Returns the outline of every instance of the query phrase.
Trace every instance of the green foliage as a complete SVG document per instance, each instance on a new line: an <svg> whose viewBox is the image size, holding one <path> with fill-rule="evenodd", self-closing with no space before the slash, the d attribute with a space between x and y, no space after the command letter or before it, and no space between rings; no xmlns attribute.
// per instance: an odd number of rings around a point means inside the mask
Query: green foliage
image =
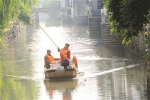
<svg viewBox="0 0 150 100"><path fill-rule="evenodd" d="M108 13L109 19L109 20L111 23L111 27L113 28L111 32L117 35L119 35L123 37L124 41L124 43L128 42L133 38L137 36L141 33L143 29L143 25L147 23L149 23L149 19L150 19L148 16L150 11L150 0L106 0L105 5Z"/></svg>
<svg viewBox="0 0 150 100"><path fill-rule="evenodd" d="M31 16L30 15L31 9L23 4L24 3L21 3L20 8L20 13L18 17L19 19L20 20L26 24L31 24Z"/></svg>
<svg viewBox="0 0 150 100"><path fill-rule="evenodd" d="M1 70L2 68L3 63L4 62L0 61L0 73L3 71Z"/></svg>
<svg viewBox="0 0 150 100"><path fill-rule="evenodd" d="M2 36L1 34L3 33L4 29L9 27L9 21L12 20L14 22L18 20L18 19L26 24L30 24L31 22L31 17L30 15L32 8L33 5L37 5L38 1L39 0L0 0L0 36Z"/></svg>
<svg viewBox="0 0 150 100"><path fill-rule="evenodd" d="M0 20L1 18L0 23L0 32L2 32L2 30L6 27L8 19L8 18L9 12L8 14L9 10L9 6L10 2L6 1L7 2L3 2L3 0L0 0ZM5 6L8 5L8 7Z"/></svg>
<svg viewBox="0 0 150 100"><path fill-rule="evenodd" d="M3 53L4 52L5 42L4 44L4 40L1 36L0 38L0 52Z"/></svg>
<svg viewBox="0 0 150 100"><path fill-rule="evenodd" d="M32 8L32 6L37 4L38 0L0 0L0 33L1 35L4 29L9 27L9 21L10 19L14 21L14 22L19 19L20 20L26 24L30 24L31 23L31 19L30 15Z"/></svg>
<svg viewBox="0 0 150 100"><path fill-rule="evenodd" d="M148 44L149 46L150 42L150 31L149 33L148 31L144 33L145 38L146 40L146 44Z"/></svg>
<svg viewBox="0 0 150 100"><path fill-rule="evenodd" d="M17 20L17 18L19 14L20 13L16 13L16 12L20 12L19 7L21 6L17 3L21 3L21 1L19 0L14 0L14 1L10 3L9 8L9 17L8 21L10 19Z"/></svg>
<svg viewBox="0 0 150 100"><path fill-rule="evenodd" d="M144 58L146 62L150 62L150 51L147 51L145 55L144 54Z"/></svg>
<svg viewBox="0 0 150 100"><path fill-rule="evenodd" d="M39 0L24 0L21 4L20 2L20 7L19 8L20 12L18 17L20 21L24 22L24 24L28 24L26 25L31 24L31 15L30 15L32 8L33 5L37 5L37 1Z"/></svg>
<svg viewBox="0 0 150 100"><path fill-rule="evenodd" d="M43 2L43 7L47 8L54 7L60 7L60 0L45 0L44 4Z"/></svg>

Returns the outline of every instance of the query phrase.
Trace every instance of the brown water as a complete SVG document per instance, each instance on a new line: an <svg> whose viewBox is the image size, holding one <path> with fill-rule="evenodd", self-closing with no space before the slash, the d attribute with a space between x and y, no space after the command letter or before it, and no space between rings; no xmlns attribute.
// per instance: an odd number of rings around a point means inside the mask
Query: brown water
<svg viewBox="0 0 150 100"><path fill-rule="evenodd" d="M62 48L66 42L71 44L70 48L72 55L77 56L79 64L79 70L85 72L84 76L79 76L72 80L51 81L44 79L43 68L43 58L46 53L46 49L51 49L54 57L60 57L56 47L53 43L45 34L41 29L36 29L35 27L31 26L28 27L26 32L13 42L8 45L4 55L4 56L0 58L4 61L4 66L0 69L2 73L0 75L0 100L147 100L144 93L146 89L146 70L144 62L140 57L128 52L121 46L106 46L102 45L101 40L100 34L91 34L87 31L87 27L82 26L78 27L72 26L47 26L43 23L39 23L43 28L60 48Z"/></svg>

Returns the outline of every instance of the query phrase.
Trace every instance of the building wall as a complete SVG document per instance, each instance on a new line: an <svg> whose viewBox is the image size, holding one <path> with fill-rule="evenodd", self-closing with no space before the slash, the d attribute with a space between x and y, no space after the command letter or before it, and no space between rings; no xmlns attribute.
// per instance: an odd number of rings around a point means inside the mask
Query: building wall
<svg viewBox="0 0 150 100"><path fill-rule="evenodd" d="M88 16L76 16L75 19L76 24L79 25L88 25Z"/></svg>
<svg viewBox="0 0 150 100"><path fill-rule="evenodd" d="M92 14L100 15L100 11L101 12L99 7L98 6L98 1L100 0L90 0L89 5L90 5Z"/></svg>

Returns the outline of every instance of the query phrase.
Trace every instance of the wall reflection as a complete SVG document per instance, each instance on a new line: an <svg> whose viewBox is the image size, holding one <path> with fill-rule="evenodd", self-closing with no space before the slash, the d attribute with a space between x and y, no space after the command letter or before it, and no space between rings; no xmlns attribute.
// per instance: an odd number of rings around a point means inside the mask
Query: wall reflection
<svg viewBox="0 0 150 100"><path fill-rule="evenodd" d="M105 75L99 76L97 78L99 85L98 83L98 88L100 95L101 99L99 100L144 100L142 99L146 100L144 91L146 90L146 71L145 67L142 67L146 65L139 65L141 66L130 68L131 69L122 70L110 73Z"/></svg>

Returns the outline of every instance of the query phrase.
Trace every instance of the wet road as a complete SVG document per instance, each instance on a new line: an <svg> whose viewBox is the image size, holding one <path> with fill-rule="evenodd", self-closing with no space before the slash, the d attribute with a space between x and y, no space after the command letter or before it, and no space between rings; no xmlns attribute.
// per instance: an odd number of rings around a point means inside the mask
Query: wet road
<svg viewBox="0 0 150 100"><path fill-rule="evenodd" d="M45 34L41 29L36 29L35 26L28 26L27 31L23 34L17 39L9 44L5 50L4 55L1 59L3 60L3 65L1 69L0 80L0 100L146 100L146 96L143 94L146 89L146 67L143 60L138 56L126 51L123 46L106 46L102 45L101 40L100 34L90 34L86 26L77 27L73 26L45 26L45 23L39 23L43 28L60 48L62 48L66 42L71 43L70 49L73 55L74 55L78 58L79 66L79 70L85 72L84 76L78 76L75 80L53 81L45 80L43 72L43 58L46 53L46 49L51 49L54 57L60 57L56 47L53 43Z"/></svg>

